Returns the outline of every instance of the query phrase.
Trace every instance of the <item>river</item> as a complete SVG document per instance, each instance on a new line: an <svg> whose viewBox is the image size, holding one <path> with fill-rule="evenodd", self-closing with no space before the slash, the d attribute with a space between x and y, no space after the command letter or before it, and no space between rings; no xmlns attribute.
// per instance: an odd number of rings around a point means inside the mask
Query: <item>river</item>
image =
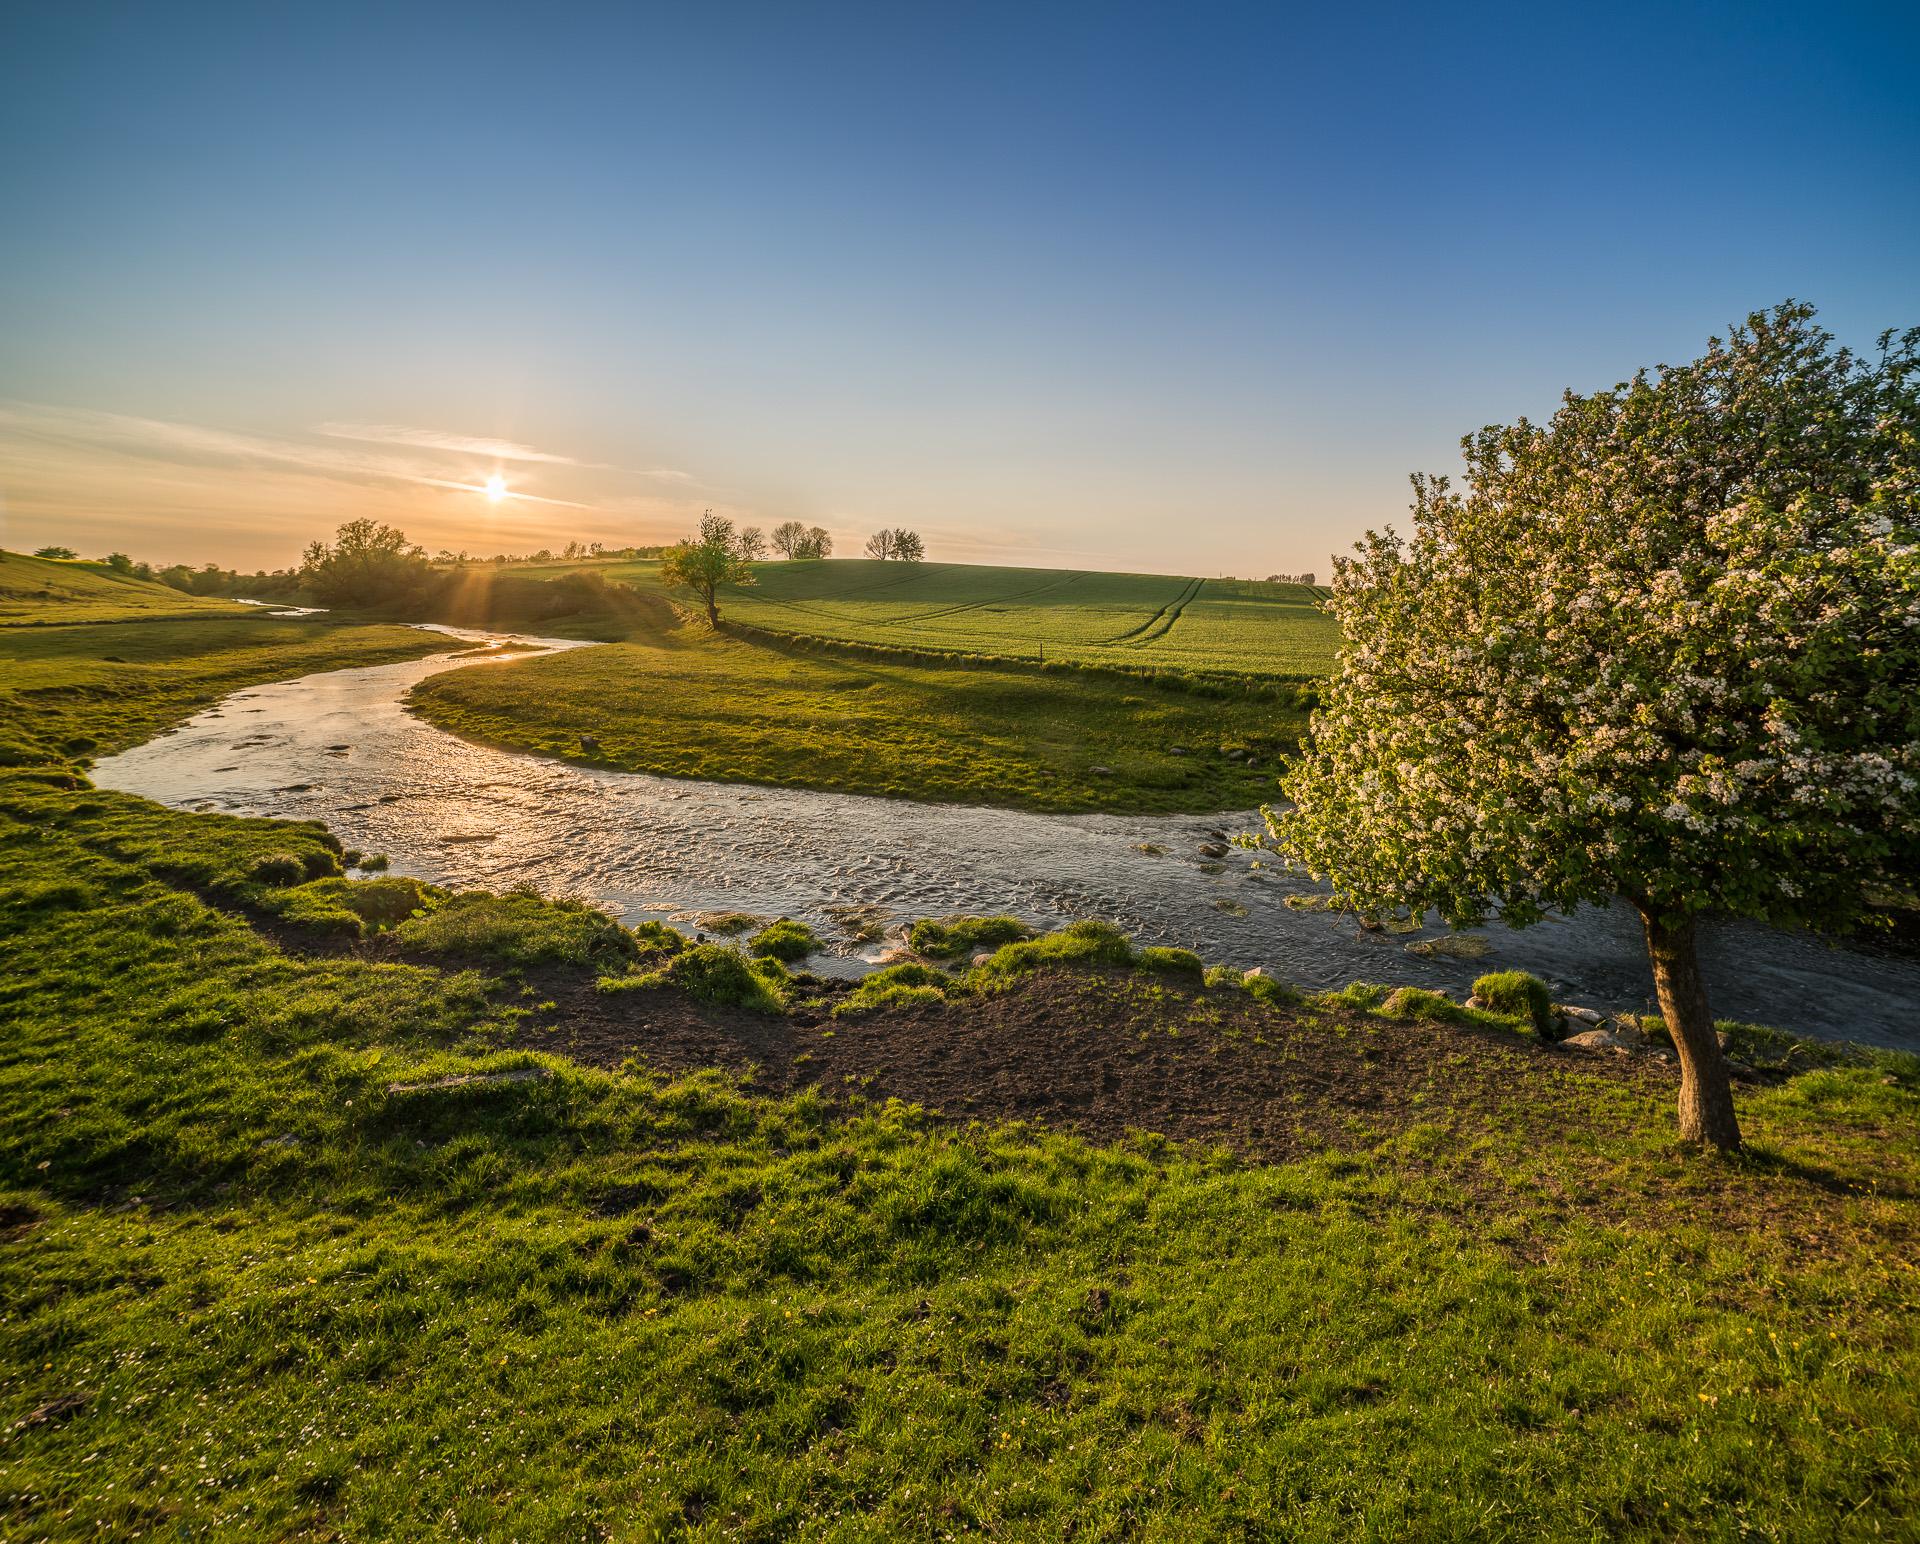
<svg viewBox="0 0 1920 1544"><path fill-rule="evenodd" d="M1651 1009L1651 983L1635 917L1627 907L1593 908L1519 932L1497 925L1475 931L1488 951L1482 959L1422 958L1406 946L1447 936L1439 927L1401 936L1367 932L1348 917L1308 908L1322 888L1247 850L1201 851L1259 823L1255 812L1202 816L1046 815L604 771L467 743L411 716L403 701L416 682L443 670L528 656L473 654L504 636L443 627L460 649L397 664L326 672L239 692L154 740L97 764L95 783L187 809L324 821L347 846L389 855L393 870L444 885L498 888L519 884L594 901L630 923L651 917L691 928L698 913L729 910L803 918L829 939L845 940L847 908L864 908L893 927L890 940L842 944L810 967L839 975L870 969L913 917L1008 911L1047 927L1087 915L1110 919L1144 942L1171 944L1319 989L1362 979L1446 988L1458 995L1483 970L1518 967L1547 978L1560 998L1605 1010ZM1831 947L1815 939L1731 921L1703 929L1702 954L1716 1015L1920 1051L1920 962ZM583 646L567 640L515 639L548 650Z"/></svg>

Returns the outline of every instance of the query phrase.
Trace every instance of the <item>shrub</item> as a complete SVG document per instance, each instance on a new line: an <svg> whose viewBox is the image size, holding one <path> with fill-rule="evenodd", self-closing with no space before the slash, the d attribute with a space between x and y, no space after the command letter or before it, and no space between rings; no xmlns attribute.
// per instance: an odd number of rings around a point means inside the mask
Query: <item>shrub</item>
<svg viewBox="0 0 1920 1544"><path fill-rule="evenodd" d="M1509 970L1482 975L1473 984L1473 993L1493 1012L1528 1020L1541 1040L1556 1039L1552 999L1547 984L1525 971Z"/></svg>
<svg viewBox="0 0 1920 1544"><path fill-rule="evenodd" d="M913 924L909 937L910 947L916 952L939 958L950 958L979 949L996 949L1008 943L1031 937L1033 930L1018 918L1004 914L993 916L952 916L940 919L920 919Z"/></svg>
<svg viewBox="0 0 1920 1544"><path fill-rule="evenodd" d="M1142 968L1170 975L1181 975L1204 979L1205 964L1197 954L1182 948L1151 946L1139 950L1136 963Z"/></svg>
<svg viewBox="0 0 1920 1544"><path fill-rule="evenodd" d="M783 917L757 932L748 943L751 954L791 963L821 951L825 946L807 924Z"/></svg>

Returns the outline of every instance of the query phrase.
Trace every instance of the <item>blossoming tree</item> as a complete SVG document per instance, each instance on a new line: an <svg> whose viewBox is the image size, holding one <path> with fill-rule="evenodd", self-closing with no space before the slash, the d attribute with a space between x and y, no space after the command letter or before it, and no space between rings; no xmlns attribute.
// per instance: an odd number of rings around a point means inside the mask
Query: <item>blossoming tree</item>
<svg viewBox="0 0 1920 1544"><path fill-rule="evenodd" d="M1872 921L1871 887L1911 888L1920 872L1920 330L1883 336L1873 359L1838 348L1800 303L1751 316L1697 360L1564 402L1549 423L1490 427L1465 439L1465 488L1416 475L1413 537L1372 533L1337 565L1331 605L1343 631L1340 661L1304 751L1281 780L1290 806L1266 811L1271 840L1360 908L1434 908L1456 926L1498 917L1516 925L1623 896L1641 915L1657 997L1681 1062L1680 1135L1722 1149L1739 1145L1739 1128L1696 950L1696 919L1717 913L1837 931Z"/></svg>

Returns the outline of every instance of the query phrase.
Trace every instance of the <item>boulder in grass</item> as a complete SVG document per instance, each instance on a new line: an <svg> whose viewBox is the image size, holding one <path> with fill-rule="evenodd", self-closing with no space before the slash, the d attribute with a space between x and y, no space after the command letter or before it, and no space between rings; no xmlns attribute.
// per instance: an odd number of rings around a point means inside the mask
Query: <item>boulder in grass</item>
<svg viewBox="0 0 1920 1544"><path fill-rule="evenodd" d="M1565 1048L1596 1053L1611 1051L1625 1052L1626 1048L1617 1037L1607 1030L1596 1028L1566 1037L1561 1043Z"/></svg>

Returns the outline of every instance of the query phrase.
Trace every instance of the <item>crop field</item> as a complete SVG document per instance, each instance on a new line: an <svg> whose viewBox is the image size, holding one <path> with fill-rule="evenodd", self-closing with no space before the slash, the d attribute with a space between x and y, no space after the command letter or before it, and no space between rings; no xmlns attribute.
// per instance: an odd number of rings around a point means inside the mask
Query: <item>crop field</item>
<svg viewBox="0 0 1920 1544"><path fill-rule="evenodd" d="M722 592L722 617L772 632L889 648L1142 669L1298 678L1325 674L1332 666L1338 631L1322 609L1323 589L1246 580L979 565L833 560L755 563L755 584ZM659 563L649 560L556 562L516 563L500 571L518 578L550 579L582 571L644 590L659 583Z"/></svg>
<svg viewBox="0 0 1920 1544"><path fill-rule="evenodd" d="M834 561L757 564L755 585L727 593L722 615L771 631L903 648L1184 671L1215 671L1278 676L1319 675L1331 667L1337 634L1312 587L1239 580L954 564Z"/></svg>

